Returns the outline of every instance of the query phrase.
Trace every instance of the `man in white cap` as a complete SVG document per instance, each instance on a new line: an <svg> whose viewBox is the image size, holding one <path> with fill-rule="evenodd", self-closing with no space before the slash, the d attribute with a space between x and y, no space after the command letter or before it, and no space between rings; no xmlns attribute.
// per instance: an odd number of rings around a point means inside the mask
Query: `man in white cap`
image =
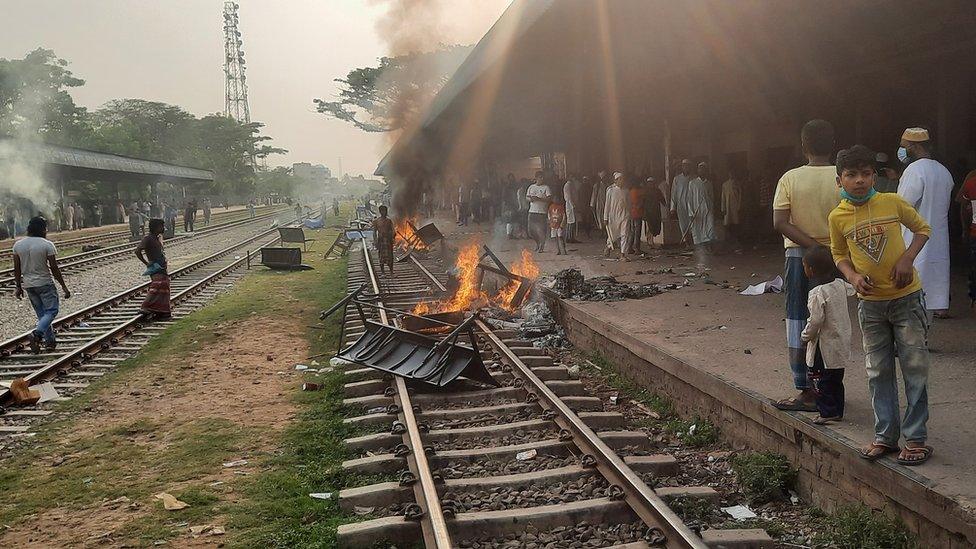
<svg viewBox="0 0 976 549"><path fill-rule="evenodd" d="M914 207L931 227L931 235L929 241L913 262L921 279L926 308L930 317L945 318L949 305L949 289L950 273L948 219L953 183L952 175L942 164L932 158L932 144L927 128L907 128L902 135L898 157L907 166L899 181L898 194ZM903 229L905 241L910 243L911 233L907 229Z"/></svg>
<svg viewBox="0 0 976 549"><path fill-rule="evenodd" d="M603 221L608 235L607 242L606 255L610 256L615 245L619 247L621 259L629 261L626 255L627 251L627 236L629 217L628 193L624 187L624 177L622 173L616 171L613 175L613 185L607 188L606 193L605 207L603 213Z"/></svg>

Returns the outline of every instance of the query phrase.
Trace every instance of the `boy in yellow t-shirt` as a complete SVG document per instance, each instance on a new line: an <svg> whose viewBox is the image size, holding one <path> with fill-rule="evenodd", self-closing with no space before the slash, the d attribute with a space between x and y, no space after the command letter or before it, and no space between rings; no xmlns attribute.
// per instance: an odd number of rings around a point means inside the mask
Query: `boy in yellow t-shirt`
<svg viewBox="0 0 976 549"><path fill-rule="evenodd" d="M928 412L927 383L929 360L927 345L927 317L919 277L913 266L913 261L928 239L931 229L922 217L899 195L875 191L874 152L861 144L837 153L836 165L842 201L829 215L831 251L838 268L859 294L858 317L862 332L869 386L875 417L875 438L873 443L862 449L862 456L871 461L899 450L898 443L903 434L907 442L897 458L902 465L918 465L930 458L933 449L926 445ZM904 421L900 420L895 361L895 348L905 382L907 406ZM901 231L902 224L914 234L907 249Z"/></svg>

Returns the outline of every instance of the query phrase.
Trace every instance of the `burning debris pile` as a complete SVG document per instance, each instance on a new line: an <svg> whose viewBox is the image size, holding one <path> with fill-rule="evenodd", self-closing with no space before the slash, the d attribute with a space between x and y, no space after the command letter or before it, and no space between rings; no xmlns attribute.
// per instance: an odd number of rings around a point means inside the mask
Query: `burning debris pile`
<svg viewBox="0 0 976 549"><path fill-rule="evenodd" d="M520 311L512 312L496 309L486 312L486 322L498 329L510 329L517 330L520 338L532 342L536 348L568 348L570 344L562 327L553 319L548 308L544 302L532 302L525 305Z"/></svg>
<svg viewBox="0 0 976 549"><path fill-rule="evenodd" d="M569 298L587 301L617 301L629 299L641 299L654 296L674 288L678 285L653 283L643 284L618 282L613 276L602 276L585 279L579 269L571 268L560 271L554 275L552 288L561 298Z"/></svg>

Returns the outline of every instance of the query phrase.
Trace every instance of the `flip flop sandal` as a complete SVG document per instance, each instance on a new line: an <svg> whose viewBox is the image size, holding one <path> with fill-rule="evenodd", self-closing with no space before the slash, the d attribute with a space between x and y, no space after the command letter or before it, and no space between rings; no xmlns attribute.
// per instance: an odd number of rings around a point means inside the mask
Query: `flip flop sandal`
<svg viewBox="0 0 976 549"><path fill-rule="evenodd" d="M817 412L818 410L815 404L808 404L794 398L787 399L773 402L773 406L779 410L788 411Z"/></svg>
<svg viewBox="0 0 976 549"><path fill-rule="evenodd" d="M858 451L861 457L869 461L874 461L889 454L899 452L900 448L896 446L893 447L878 443L872 443L867 450L863 448ZM883 451L876 453L870 453L877 448Z"/></svg>
<svg viewBox="0 0 976 549"><path fill-rule="evenodd" d="M843 417L821 417L814 418L813 423L819 425L827 425L841 421Z"/></svg>
<svg viewBox="0 0 976 549"><path fill-rule="evenodd" d="M930 446L924 446L922 447L905 447L898 456L897 461L899 464L907 466L915 466L926 462L932 456L934 449ZM903 457L908 455L917 455L921 457L915 459L906 459Z"/></svg>

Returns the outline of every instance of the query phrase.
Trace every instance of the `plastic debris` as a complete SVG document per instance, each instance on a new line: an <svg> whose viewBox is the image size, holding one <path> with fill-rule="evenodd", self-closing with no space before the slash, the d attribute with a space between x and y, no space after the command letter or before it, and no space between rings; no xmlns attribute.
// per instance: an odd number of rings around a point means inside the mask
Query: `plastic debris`
<svg viewBox="0 0 976 549"><path fill-rule="evenodd" d="M234 460L229 462L225 462L221 465L226 468L238 467L239 466L245 465L249 462L245 459L241 459L239 460Z"/></svg>
<svg viewBox="0 0 976 549"><path fill-rule="evenodd" d="M783 288L784 282L781 276L777 275L774 279L749 286L740 292L740 295L752 296L761 295L765 293L780 293Z"/></svg>
<svg viewBox="0 0 976 549"><path fill-rule="evenodd" d="M310 493L309 495L311 498L323 500L330 500L332 497L332 492L328 492L324 493Z"/></svg>
<svg viewBox="0 0 976 549"><path fill-rule="evenodd" d="M516 461L527 461L532 459L537 456L537 449L530 449L516 454Z"/></svg>
<svg viewBox="0 0 976 549"><path fill-rule="evenodd" d="M174 496L166 492L162 492L154 495L155 498L163 501L164 509L170 511L183 509L190 506L188 504L179 500Z"/></svg>
<svg viewBox="0 0 976 549"><path fill-rule="evenodd" d="M297 371L304 371L309 369L310 368L306 365L301 364L297 364L294 369Z"/></svg>
<svg viewBox="0 0 976 549"><path fill-rule="evenodd" d="M735 505L737 506L723 507L721 510L737 520L744 520L758 517L756 513L746 506L742 505Z"/></svg>
<svg viewBox="0 0 976 549"><path fill-rule="evenodd" d="M353 365L354 363L338 357L334 357L329 360L331 367L336 368L344 366Z"/></svg>
<svg viewBox="0 0 976 549"><path fill-rule="evenodd" d="M360 516L367 515L371 513L375 510L375 507L368 507L354 506L354 513Z"/></svg>

